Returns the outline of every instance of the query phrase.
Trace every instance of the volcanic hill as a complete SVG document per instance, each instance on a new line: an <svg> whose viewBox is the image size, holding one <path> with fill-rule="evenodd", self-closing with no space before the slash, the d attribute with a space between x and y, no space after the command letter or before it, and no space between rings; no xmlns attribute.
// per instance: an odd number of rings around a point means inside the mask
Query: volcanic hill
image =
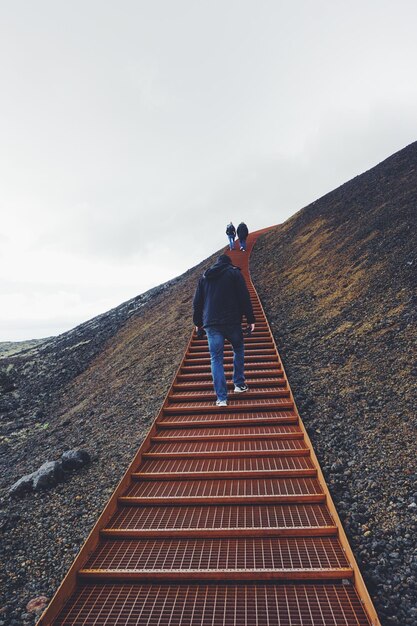
<svg viewBox="0 0 417 626"><path fill-rule="evenodd" d="M383 624L417 624L417 332L417 142L300 211L284 224L270 231L259 240L251 259L251 273L273 331L299 410L313 443L338 511Z"/></svg>
<svg viewBox="0 0 417 626"><path fill-rule="evenodd" d="M261 236L251 256L252 276L269 318L301 415L313 441L337 507L383 624L411 625L417 623L417 518L416 415L417 359L416 355L417 179L417 143L413 144L302 210L284 224ZM213 257L178 278L137 297L65 334L39 342L0 346L0 458L2 462L0 520L3 596L0 601L0 626L33 624L35 617L24 608L31 598L41 595L51 597L155 417L179 363L191 331L191 302L197 280ZM90 453L91 463L50 489L9 497L8 490L15 481L72 448L83 448Z"/></svg>

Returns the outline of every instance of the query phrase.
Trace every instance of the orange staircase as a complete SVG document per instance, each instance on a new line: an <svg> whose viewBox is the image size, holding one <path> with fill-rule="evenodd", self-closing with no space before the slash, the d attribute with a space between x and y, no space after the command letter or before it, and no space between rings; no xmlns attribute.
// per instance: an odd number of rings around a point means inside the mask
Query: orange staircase
<svg viewBox="0 0 417 626"><path fill-rule="evenodd" d="M60 626L366 626L380 624L344 533L307 434L299 416L267 320L249 276L248 258L257 234L248 237L248 252L231 251L232 261L242 268L249 288L257 321L254 333L245 339L245 371L250 390L247 394L234 394L231 384L228 407L215 407L207 342L193 334L171 388L150 431L63 582L38 624ZM232 371L232 349L225 347L225 369L229 379Z"/></svg>

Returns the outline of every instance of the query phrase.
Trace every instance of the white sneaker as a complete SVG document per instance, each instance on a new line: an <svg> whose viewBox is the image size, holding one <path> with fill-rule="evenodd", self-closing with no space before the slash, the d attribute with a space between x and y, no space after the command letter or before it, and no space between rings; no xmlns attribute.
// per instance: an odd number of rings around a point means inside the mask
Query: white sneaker
<svg viewBox="0 0 417 626"><path fill-rule="evenodd" d="M217 406L227 406L227 400L217 400L216 403Z"/></svg>
<svg viewBox="0 0 417 626"><path fill-rule="evenodd" d="M238 393L242 393L248 391L249 389L249 387L245 384L241 385L235 385L234 390L234 392Z"/></svg>

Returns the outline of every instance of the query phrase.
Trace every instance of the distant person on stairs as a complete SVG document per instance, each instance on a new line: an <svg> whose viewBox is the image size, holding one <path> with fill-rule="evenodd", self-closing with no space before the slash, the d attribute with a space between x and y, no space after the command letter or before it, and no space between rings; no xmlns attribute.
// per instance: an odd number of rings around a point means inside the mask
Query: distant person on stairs
<svg viewBox="0 0 417 626"><path fill-rule="evenodd" d="M255 327L255 319L249 293L244 279L239 268L233 266L230 257L223 254L218 259L215 264L206 271L200 279L195 294L193 304L193 321L197 331L203 326L207 335L211 359L211 367L213 380L218 406L227 406L227 386L224 369L224 343L226 338L232 345L234 356L233 367L234 392L238 393L248 391L244 376L244 344L242 328L242 315L246 316L246 320L252 331Z"/></svg>
<svg viewBox="0 0 417 626"><path fill-rule="evenodd" d="M249 233L247 225L245 223L241 222L238 227L237 229L237 233L239 240L240 246L240 250L242 251L246 251L246 240L247 238Z"/></svg>
<svg viewBox="0 0 417 626"><path fill-rule="evenodd" d="M229 239L229 244L230 250L233 250L235 245L236 230L232 222L232 221L227 225L226 232L226 233Z"/></svg>

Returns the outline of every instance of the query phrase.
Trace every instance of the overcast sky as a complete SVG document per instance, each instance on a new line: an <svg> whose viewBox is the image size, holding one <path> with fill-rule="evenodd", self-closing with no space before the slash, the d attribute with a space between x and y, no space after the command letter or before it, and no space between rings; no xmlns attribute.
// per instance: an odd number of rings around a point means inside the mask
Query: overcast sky
<svg viewBox="0 0 417 626"><path fill-rule="evenodd" d="M417 139L417 2L404 0L118 0L0 0L0 341L29 339L60 333L188 269L226 243L225 228L227 221L245 221L252 230L279 223L307 204Z"/></svg>

